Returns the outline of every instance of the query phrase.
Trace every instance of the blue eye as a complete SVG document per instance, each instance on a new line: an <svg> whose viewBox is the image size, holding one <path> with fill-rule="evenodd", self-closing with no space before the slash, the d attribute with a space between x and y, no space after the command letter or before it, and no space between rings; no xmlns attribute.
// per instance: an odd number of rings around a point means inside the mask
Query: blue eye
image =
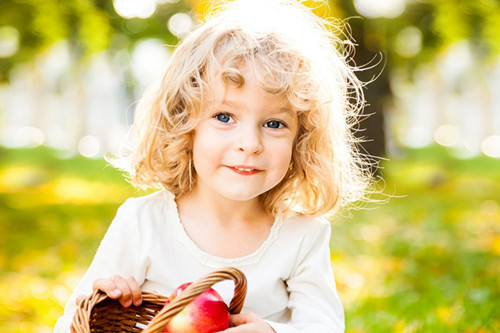
<svg viewBox="0 0 500 333"><path fill-rule="evenodd" d="M270 120L272 121L268 121L265 125L265 127L271 128L273 129L277 129L282 127L285 126L282 122L274 120Z"/></svg>
<svg viewBox="0 0 500 333"><path fill-rule="evenodd" d="M231 118L231 116L225 113L220 113L216 115L215 114L215 118L219 121L225 123L226 123L230 122Z"/></svg>

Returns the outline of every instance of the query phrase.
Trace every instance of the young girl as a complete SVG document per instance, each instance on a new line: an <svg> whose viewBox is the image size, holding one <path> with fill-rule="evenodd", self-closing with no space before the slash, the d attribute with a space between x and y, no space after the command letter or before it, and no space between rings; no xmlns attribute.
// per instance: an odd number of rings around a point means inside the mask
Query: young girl
<svg viewBox="0 0 500 333"><path fill-rule="evenodd" d="M78 301L98 288L126 307L141 305L141 289L167 295L184 282L195 281L209 272L228 266L238 267L246 274L248 289L242 314L231 316L232 327L225 332L344 332L344 318L331 267L329 247L330 223L322 216L362 197L369 183L368 173L354 145L354 139L350 130L363 103L361 87L344 55L347 46L331 33L334 27L316 16L298 1L233 1L226 9L197 29L179 45L170 59L162 81L141 100L135 124L138 143L131 157L131 178L136 185L148 187L161 186L160 190L148 196L129 199L120 207L102 242L90 267L69 301L64 314L57 323L55 332L67 332ZM221 283L214 286L227 301L232 297L232 284Z"/></svg>

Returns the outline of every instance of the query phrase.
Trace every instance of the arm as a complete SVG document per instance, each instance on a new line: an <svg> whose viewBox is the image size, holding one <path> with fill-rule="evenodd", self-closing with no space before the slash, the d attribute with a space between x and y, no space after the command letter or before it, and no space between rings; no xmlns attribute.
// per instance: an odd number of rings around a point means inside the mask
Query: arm
<svg viewBox="0 0 500 333"><path fill-rule="evenodd" d="M287 324L269 322L276 332L281 333L309 332L314 333L337 333L344 332L345 326L343 309L336 289L334 277L331 266L329 245L331 233L330 223L322 219L304 239L291 275L287 281L288 290L290 295L288 306L292 312L291 322Z"/></svg>
<svg viewBox="0 0 500 333"><path fill-rule="evenodd" d="M134 279L139 286L143 283L146 269L146 263L141 258L139 238L139 229L134 216L134 206L130 203L126 203L119 208L114 220L111 224L102 241L90 266L70 298L65 308L64 315L60 318L56 324L54 333L70 333L69 329L72 319L77 307L76 304L77 298L81 295L87 296L91 294L94 287L112 288L107 281L116 280L116 276L127 277L126 279ZM120 284L124 281L117 281L116 283ZM122 295L113 298L119 299Z"/></svg>

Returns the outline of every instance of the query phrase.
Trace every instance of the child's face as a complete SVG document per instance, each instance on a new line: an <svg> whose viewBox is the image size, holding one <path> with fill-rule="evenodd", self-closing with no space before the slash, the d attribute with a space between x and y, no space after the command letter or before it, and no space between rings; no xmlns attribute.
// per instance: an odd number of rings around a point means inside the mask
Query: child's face
<svg viewBox="0 0 500 333"><path fill-rule="evenodd" d="M212 197L223 197L231 200L244 201L254 199L276 186L284 177L290 165L293 144L298 130L298 121L296 113L287 108L283 98L265 95L258 86L254 73L246 67L240 70L245 79L245 84L239 88L225 86L221 83L214 87L216 101L221 101L214 110L205 110L201 120L195 129L193 143L193 161L197 174L197 189Z"/></svg>

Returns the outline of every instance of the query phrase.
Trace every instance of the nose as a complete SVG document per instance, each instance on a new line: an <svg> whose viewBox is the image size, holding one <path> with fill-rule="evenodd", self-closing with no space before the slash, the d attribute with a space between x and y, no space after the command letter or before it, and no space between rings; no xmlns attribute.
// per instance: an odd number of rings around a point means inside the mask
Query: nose
<svg viewBox="0 0 500 333"><path fill-rule="evenodd" d="M237 148L240 151L249 154L257 154L263 151L263 145L260 128L252 127L242 128L238 137Z"/></svg>

